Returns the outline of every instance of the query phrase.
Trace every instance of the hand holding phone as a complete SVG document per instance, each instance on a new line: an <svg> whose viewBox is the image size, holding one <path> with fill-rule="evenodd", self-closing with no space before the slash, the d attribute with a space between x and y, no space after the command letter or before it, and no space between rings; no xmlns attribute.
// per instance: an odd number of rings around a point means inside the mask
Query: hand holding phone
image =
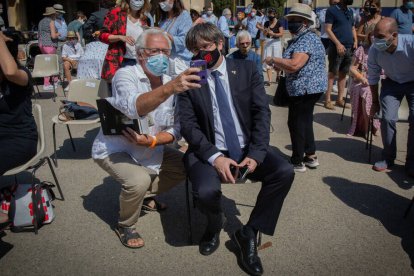
<svg viewBox="0 0 414 276"><path fill-rule="evenodd" d="M230 170L236 182L237 183L243 182L246 178L248 173L249 173L249 169L248 166L241 167L231 166L230 165Z"/></svg>
<svg viewBox="0 0 414 276"><path fill-rule="evenodd" d="M202 84L206 84L207 82L207 62L204 60L192 60L190 63L190 67L193 67L200 68L200 70L197 74L200 78L201 80L197 83Z"/></svg>

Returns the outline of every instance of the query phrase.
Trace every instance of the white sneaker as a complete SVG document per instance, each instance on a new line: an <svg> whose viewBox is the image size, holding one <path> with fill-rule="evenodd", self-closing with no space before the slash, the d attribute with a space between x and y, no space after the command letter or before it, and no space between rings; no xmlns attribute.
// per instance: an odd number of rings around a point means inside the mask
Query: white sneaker
<svg viewBox="0 0 414 276"><path fill-rule="evenodd" d="M45 91L49 91L53 90L53 85L43 85L43 90Z"/></svg>
<svg viewBox="0 0 414 276"><path fill-rule="evenodd" d="M333 85L332 90L333 92L337 93L338 91L338 86L337 85Z"/></svg>
<svg viewBox="0 0 414 276"><path fill-rule="evenodd" d="M68 92L69 91L69 87L68 85L65 89L64 87L64 92Z"/></svg>
<svg viewBox="0 0 414 276"><path fill-rule="evenodd" d="M302 162L298 164L293 164L294 168L295 173L296 172L300 172L302 173L306 172L306 167L304 163Z"/></svg>

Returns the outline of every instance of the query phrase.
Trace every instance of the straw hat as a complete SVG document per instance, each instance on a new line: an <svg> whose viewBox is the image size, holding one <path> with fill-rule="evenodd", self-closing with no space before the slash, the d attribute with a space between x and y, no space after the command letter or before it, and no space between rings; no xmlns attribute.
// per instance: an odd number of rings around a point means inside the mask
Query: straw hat
<svg viewBox="0 0 414 276"><path fill-rule="evenodd" d="M68 31L67 34L67 38L77 38L77 36L75 32L73 31Z"/></svg>
<svg viewBox="0 0 414 276"><path fill-rule="evenodd" d="M314 23L312 17L312 10L308 5L299 3L294 3L291 8L289 12L289 13L284 17L287 18L295 16L303 18L311 22L312 25Z"/></svg>
<svg viewBox="0 0 414 276"><path fill-rule="evenodd" d="M54 4L53 7L56 11L56 12L60 13L65 14L65 10L64 12L63 7L61 4Z"/></svg>
<svg viewBox="0 0 414 276"><path fill-rule="evenodd" d="M56 14L56 10L52 7L46 7L45 13L42 15L46 16L54 14Z"/></svg>

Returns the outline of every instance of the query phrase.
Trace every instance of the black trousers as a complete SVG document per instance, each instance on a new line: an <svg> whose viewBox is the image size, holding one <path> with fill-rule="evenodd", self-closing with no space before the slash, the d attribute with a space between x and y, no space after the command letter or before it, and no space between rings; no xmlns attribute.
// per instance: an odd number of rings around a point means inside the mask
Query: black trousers
<svg viewBox="0 0 414 276"><path fill-rule="evenodd" d="M253 173L248 174L248 178L254 181L262 181L262 186L256 200L256 203L249 220L247 224L257 230L268 235L273 235L275 230L277 221L285 198L289 191L294 178L293 166L286 160L277 153L275 149L269 147L263 163L259 165ZM198 207L202 213L206 214L209 221L208 231L215 232L221 230L221 224L218 222L221 216L222 209L221 206L221 180L216 170L210 164L202 162L192 153L185 156L185 164L188 176L192 184L194 197Z"/></svg>
<svg viewBox="0 0 414 276"><path fill-rule="evenodd" d="M311 94L302 96L289 97L289 103L288 124L292 146L292 154L291 161L294 165L303 162L304 154L309 155L315 154L316 150L313 128L313 117L314 107L316 103L322 95L324 93L319 93L315 94Z"/></svg>
<svg viewBox="0 0 414 276"><path fill-rule="evenodd" d="M18 166L22 165L30 160L36 154L37 150L37 139L26 139L13 137L5 138L0 138L0 176L9 170Z"/></svg>

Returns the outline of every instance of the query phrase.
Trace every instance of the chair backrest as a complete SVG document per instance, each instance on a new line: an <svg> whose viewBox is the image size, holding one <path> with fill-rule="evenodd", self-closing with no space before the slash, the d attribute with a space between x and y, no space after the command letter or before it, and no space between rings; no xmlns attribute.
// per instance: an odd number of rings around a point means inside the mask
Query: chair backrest
<svg viewBox="0 0 414 276"><path fill-rule="evenodd" d="M38 134L37 154L42 154L45 148L45 141L44 130L42 113L41 106L38 104L33 104L32 107L32 112L36 123Z"/></svg>
<svg viewBox="0 0 414 276"><path fill-rule="evenodd" d="M49 76L54 75L59 72L59 68L58 57L56 54L39 54L41 55L36 55L35 60L35 62L33 72L36 72L37 75L41 74L45 76Z"/></svg>
<svg viewBox="0 0 414 276"><path fill-rule="evenodd" d="M69 90L67 98L70 101L78 101L87 103L97 108L96 100L100 98L104 98L108 97L108 90L106 81L102 80L92 79L77 79L71 81L69 85Z"/></svg>

